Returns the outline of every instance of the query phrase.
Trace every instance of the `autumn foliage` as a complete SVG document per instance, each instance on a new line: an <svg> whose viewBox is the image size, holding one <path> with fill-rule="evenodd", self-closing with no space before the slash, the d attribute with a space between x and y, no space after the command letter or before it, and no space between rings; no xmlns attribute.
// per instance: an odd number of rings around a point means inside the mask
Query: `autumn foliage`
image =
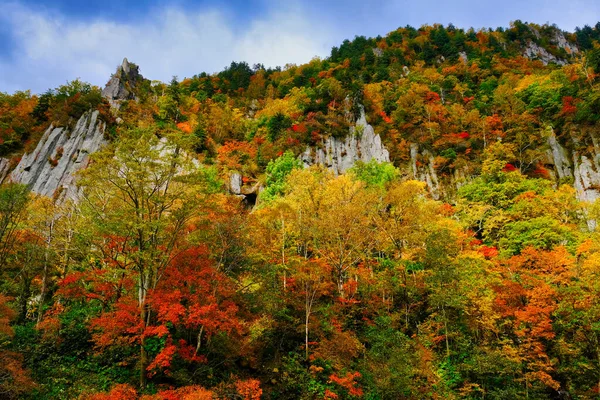
<svg viewBox="0 0 600 400"><path fill-rule="evenodd" d="M0 93L0 170L9 171L36 147L43 132L52 127L69 133L85 112L98 109L106 143L74 178L78 198L56 203L65 187L47 199L6 178L0 188L0 399L170 400L215 399L594 399L600 392L600 207L597 198L598 125L600 121L600 25L564 32L553 26L516 22L503 29L465 29L449 25L406 26L374 39L358 36L333 48L328 57L277 69L237 61L215 74L202 73L167 83L142 79L126 87L134 95L111 106L98 88L76 80L36 96L28 92ZM41 162L57 174L63 149ZM373 160L371 148L380 142L388 149Z"/></svg>

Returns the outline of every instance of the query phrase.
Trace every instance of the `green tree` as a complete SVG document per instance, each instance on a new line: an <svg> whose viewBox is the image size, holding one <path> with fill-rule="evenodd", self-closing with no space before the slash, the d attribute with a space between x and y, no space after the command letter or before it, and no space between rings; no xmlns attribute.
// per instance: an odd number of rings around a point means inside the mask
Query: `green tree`
<svg viewBox="0 0 600 400"><path fill-rule="evenodd" d="M357 179L366 183L367 187L383 187L397 178L399 174L397 169L390 162L379 162L373 159L368 162L358 161L354 165L348 172Z"/></svg>
<svg viewBox="0 0 600 400"><path fill-rule="evenodd" d="M270 202L285 192L287 176L295 169L302 168L302 163L291 151L287 151L281 156L276 159L269 162L266 169L267 176L265 189L260 193L260 200L266 203Z"/></svg>
<svg viewBox="0 0 600 400"><path fill-rule="evenodd" d="M11 183L0 187L0 268L5 268L7 260L14 248L15 242L17 238L16 231L26 216L27 205L29 201L29 188L25 185Z"/></svg>
<svg viewBox="0 0 600 400"><path fill-rule="evenodd" d="M145 328L151 318L146 300L149 291L155 289L166 267L179 249L187 247L185 239L187 226L202 210L204 187L198 167L175 141L158 138L153 130L137 129L125 133L119 141L94 154L91 166L83 172L81 183L83 190L82 210L89 224L86 239L106 265L122 271L133 271L138 292L139 319ZM140 387L146 387L146 369L149 363L145 340L142 335L140 346Z"/></svg>

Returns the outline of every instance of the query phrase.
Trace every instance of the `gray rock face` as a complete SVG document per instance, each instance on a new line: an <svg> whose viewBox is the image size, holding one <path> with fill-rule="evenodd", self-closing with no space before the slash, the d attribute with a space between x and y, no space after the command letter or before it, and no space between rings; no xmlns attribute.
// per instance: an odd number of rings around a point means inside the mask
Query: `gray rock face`
<svg viewBox="0 0 600 400"><path fill-rule="evenodd" d="M344 139L339 139L330 137L323 141L322 148L308 148L300 157L305 166L316 164L324 165L336 174L340 174L345 172L353 166L355 162L360 160L366 162L373 160L380 162L390 162L388 150L383 145L380 136L375 133L373 127L367 123L363 107L361 110L361 115L354 127L351 127L350 132Z"/></svg>
<svg viewBox="0 0 600 400"><path fill-rule="evenodd" d="M579 50L575 44L568 41L565 37L562 31L558 30L556 30L553 40L553 44L555 44L560 48L564 49L570 54L575 54L579 52Z"/></svg>
<svg viewBox="0 0 600 400"><path fill-rule="evenodd" d="M440 183L434 167L434 156L427 150L423 150L421 157L426 159L428 163L419 165L417 161L419 154L419 149L418 145L414 143L410 145L411 167L414 180L415 179L426 183L430 193L434 199L439 200L441 192Z"/></svg>
<svg viewBox="0 0 600 400"><path fill-rule="evenodd" d="M0 183L4 182L4 181L7 177L10 171L10 160L6 158L0 158Z"/></svg>
<svg viewBox="0 0 600 400"><path fill-rule="evenodd" d="M553 132L548 139L549 150L548 151L548 158L555 168L556 176L557 180L567 178L573 176L571 164L567 152L558 142Z"/></svg>
<svg viewBox="0 0 600 400"><path fill-rule="evenodd" d="M552 62L561 65L566 65L569 61L557 57L549 52L544 48L532 41L529 41L523 51L524 56L531 59L538 59L542 61L544 65L546 65ZM577 46L566 39L562 31L556 29L553 36L550 41L552 45L554 45L561 49L565 49L568 54L575 54L579 52ZM539 33L536 29L530 27L531 31L535 34L538 39L541 37Z"/></svg>
<svg viewBox="0 0 600 400"><path fill-rule="evenodd" d="M554 166L555 177L558 180L565 178L571 178L577 193L577 198L581 201L593 202L600 197L600 149L595 144L593 154L584 155L574 151L570 157L568 151L557 141L555 135L551 134L548 139L549 148L548 155L549 163Z"/></svg>
<svg viewBox="0 0 600 400"><path fill-rule="evenodd" d="M594 139L594 148L591 154L582 154L576 151L572 152L563 147L552 131L547 139L548 147L546 155L547 159L547 165L551 165L553 177L557 184L571 182L576 191L577 198L581 201L592 202L600 198L600 147ZM452 198L460 187L475 177L474 172L467 167L456 169L451 176L439 177L436 172L433 155L426 149L421 150L418 144L412 143L410 147L410 167L408 173L412 178L426 183L431 196L435 199Z"/></svg>
<svg viewBox="0 0 600 400"><path fill-rule="evenodd" d="M452 174L438 175L436 169L434 155L427 149L420 149L419 145L415 143L410 143L410 163L406 171L403 171L405 176L426 183L430 195L436 200L451 200L456 199L457 191L464 185L473 180L476 176L476 171L467 165L455 168Z"/></svg>
<svg viewBox="0 0 600 400"><path fill-rule="evenodd" d="M238 172L233 171L229 173L229 180L227 183L227 188L230 193L240 199L246 207L251 209L253 207L257 204L259 195L263 188L262 184L260 182L256 182L248 184L244 184L242 177L242 175Z"/></svg>
<svg viewBox="0 0 600 400"><path fill-rule="evenodd" d="M567 61L556 57L547 51L547 50L533 42L529 42L523 51L523 55L528 58L534 60L539 59L545 66L551 62L553 62L559 65L566 65Z"/></svg>
<svg viewBox="0 0 600 400"><path fill-rule="evenodd" d="M139 81L144 79L139 72L139 67L136 65L128 62L127 58L125 58L102 91L102 96L106 98L113 105L119 101L124 100L136 99L134 91Z"/></svg>
<svg viewBox="0 0 600 400"><path fill-rule="evenodd" d="M573 156L575 166L574 171L574 186L577 192L578 200L592 202L599 198L600 198L600 169L598 163L600 156L597 154L592 161L587 157L583 155L580 156L575 152Z"/></svg>
<svg viewBox="0 0 600 400"><path fill-rule="evenodd" d="M242 178L241 174L237 172L234 172L230 174L229 181L229 189L232 194L241 194L242 184Z"/></svg>
<svg viewBox="0 0 600 400"><path fill-rule="evenodd" d="M11 181L28 185L34 193L54 198L59 202L69 199L77 199L77 190L74 173L87 166L90 154L96 151L106 144L104 137L105 123L98 120L99 111L88 111L82 115L73 129L49 127L33 152L24 155L9 177Z"/></svg>

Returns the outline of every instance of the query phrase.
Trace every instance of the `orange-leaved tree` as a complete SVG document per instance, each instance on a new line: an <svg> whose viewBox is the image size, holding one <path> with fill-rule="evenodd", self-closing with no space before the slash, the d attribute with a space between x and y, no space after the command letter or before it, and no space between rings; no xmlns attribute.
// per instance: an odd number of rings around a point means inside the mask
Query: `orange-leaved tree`
<svg viewBox="0 0 600 400"><path fill-rule="evenodd" d="M157 288L176 256L191 245L187 239L196 219L200 217L206 204L206 177L177 140L177 136L159 138L152 129L135 129L123 133L119 141L94 154L91 165L83 172L81 181L83 196L81 209L90 225L83 236L98 259L97 269L102 271L103 281L112 286L115 293L107 311L100 318L108 318L112 314L123 327L126 333L137 337L133 341L139 345L140 386L145 388L147 368L150 362L146 346L146 331L151 328L156 315L149 302L149 295ZM95 325L101 330L99 338L103 338L102 327L111 330L116 329L110 324L99 323ZM121 283L130 278L134 286L128 289ZM135 311L136 316L129 315Z"/></svg>
<svg viewBox="0 0 600 400"><path fill-rule="evenodd" d="M10 325L10 322L15 315L15 313L8 305L9 298L0 294L0 398L9 399L17 399L29 391L34 387L34 383L29 376L28 372L22 367L22 355L3 348L8 344L10 339L14 334L13 330Z"/></svg>

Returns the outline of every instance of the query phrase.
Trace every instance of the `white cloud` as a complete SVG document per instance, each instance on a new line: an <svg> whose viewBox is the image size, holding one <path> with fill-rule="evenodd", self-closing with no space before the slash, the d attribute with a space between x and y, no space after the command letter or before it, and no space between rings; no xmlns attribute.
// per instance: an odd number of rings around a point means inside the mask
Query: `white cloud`
<svg viewBox="0 0 600 400"><path fill-rule="evenodd" d="M11 54L0 58L0 91L9 92L28 89L40 92L78 77L102 87L124 57L140 65L142 74L150 79L170 80L171 76L187 77L204 71L210 73L220 71L232 61L244 61L272 66L307 62L315 55L326 56L332 46L356 35L383 35L399 26L410 24L417 27L424 23L453 23L459 27L486 27L507 26L510 21L518 18L527 21L557 23L563 30L587 23L594 24L600 10L600 4L595 0L534 0L519 3L519 7L499 7L491 0L458 0L448 3L431 0L379 0L367 3L363 0L299 1L262 0L267 10L240 25L227 8L197 9L170 7L152 10L131 22L117 22L105 19L79 19L38 7L34 8L0 0L0 27L12 35ZM506 0L514 4L520 0Z"/></svg>
<svg viewBox="0 0 600 400"><path fill-rule="evenodd" d="M139 65L143 75L150 79L169 80L172 75L191 76L202 71L213 72L221 70L232 61L247 61L250 65L260 62L268 66L307 62L314 56L326 56L332 41L331 32L322 24L309 17L296 7L274 7L265 14L245 24L246 28L240 29L218 9L207 9L191 11L174 8L165 8L153 12L138 22L121 23L100 19L92 21L77 20L61 14L31 9L17 3L5 6L0 18L0 23L5 24L15 40L10 58L0 61L0 91L9 91L31 89L36 93L78 77L102 87L124 57Z"/></svg>

